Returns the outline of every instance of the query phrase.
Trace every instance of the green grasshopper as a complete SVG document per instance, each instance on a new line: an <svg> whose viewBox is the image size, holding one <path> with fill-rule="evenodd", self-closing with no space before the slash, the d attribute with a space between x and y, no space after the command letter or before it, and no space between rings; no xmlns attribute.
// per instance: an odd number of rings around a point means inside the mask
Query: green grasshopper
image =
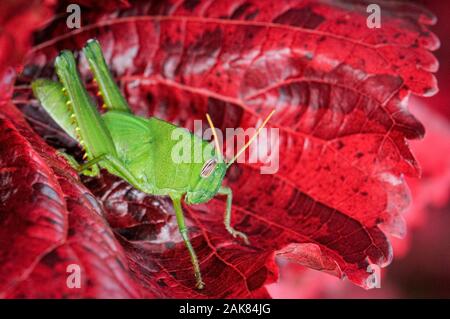
<svg viewBox="0 0 450 319"><path fill-rule="evenodd" d="M97 40L90 39L86 44L83 51L99 89L98 95L102 97L106 111L101 116L95 103L83 85L72 51L63 50L55 60L55 68L60 82L43 79L38 79L32 83L33 92L47 112L63 130L79 143L85 153L83 157L86 161L81 165L70 155L61 153L79 173L91 176L97 176L102 168L123 179L142 192L155 195L168 195L172 199L180 234L190 254L198 289L202 289L204 285L197 256L191 244L185 222L181 202L182 198L187 205L207 202L217 194L227 196L224 223L227 230L232 236L241 238L248 244L247 235L232 228L231 223L232 190L222 184L227 169L252 142L270 118L274 111L269 115L251 138L228 163L223 158L215 129L208 114L206 116L213 133L214 147L210 154L199 163L177 163L171 159L171 151L175 143L171 138L173 130L181 128L155 117L145 118L133 115L125 99L120 92L110 73ZM191 150L196 150L200 143L202 151L209 146L208 142L183 129L191 144Z"/></svg>

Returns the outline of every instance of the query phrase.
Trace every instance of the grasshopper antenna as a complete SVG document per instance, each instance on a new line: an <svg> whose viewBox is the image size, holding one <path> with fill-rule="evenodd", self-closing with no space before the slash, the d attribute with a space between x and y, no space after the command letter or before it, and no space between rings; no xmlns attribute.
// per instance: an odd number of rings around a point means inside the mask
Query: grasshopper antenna
<svg viewBox="0 0 450 319"><path fill-rule="evenodd" d="M270 112L270 113L259 127L255 133L250 139L238 152L227 164L227 167L231 166L236 159L245 151L256 138L267 123L275 112L275 109Z"/></svg>
<svg viewBox="0 0 450 319"><path fill-rule="evenodd" d="M208 122L212 130L213 137L216 150L220 162L222 159L222 151L220 147L218 137L213 123L208 113L207 112L206 117Z"/></svg>

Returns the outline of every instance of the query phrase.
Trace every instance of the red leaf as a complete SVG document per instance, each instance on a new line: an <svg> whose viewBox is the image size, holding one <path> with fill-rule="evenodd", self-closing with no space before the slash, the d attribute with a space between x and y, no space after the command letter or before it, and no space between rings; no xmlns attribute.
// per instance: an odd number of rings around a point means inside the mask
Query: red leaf
<svg viewBox="0 0 450 319"><path fill-rule="evenodd" d="M32 146L32 140L28 140L18 131L10 120L2 116L0 120L0 130L1 142L0 156L1 178L0 197L2 201L0 225L0 274L0 291L2 295L17 282L24 279L28 275L40 258L63 242L67 225L67 215L64 205L64 197L54 174L46 162ZM11 106L2 104L2 110ZM36 136L30 136L35 140Z"/></svg>
<svg viewBox="0 0 450 319"><path fill-rule="evenodd" d="M31 36L34 31L43 25L43 23L51 16L53 4L53 1L44 0L41 1L8 1L1 4L0 17L0 88L0 101L5 100L11 96L12 88L15 74L15 70L21 70L23 57L27 53L31 46Z"/></svg>
<svg viewBox="0 0 450 319"><path fill-rule="evenodd" d="M210 113L216 126L223 130L228 127L253 127L274 107L277 111L269 125L279 128L280 168L275 175L259 175L260 164L238 164L228 171L226 182L234 190L233 225L249 235L252 246L244 246L229 235L223 227L224 200L220 197L205 204L185 208L191 227L191 238L200 260L206 283L205 291L195 291L189 257L177 232L171 206L166 199L140 194L124 183L107 176L97 181L89 181L91 189L106 208L108 221L125 250L134 280L152 297L266 297L267 293L264 286L277 278L273 258L276 253L311 267L349 278L355 283L365 287L369 262L386 266L392 260L392 250L385 233L401 236L405 231L401 212L410 201L402 175L418 175L418 166L410 152L406 140L423 136L424 128L406 109L410 92L422 95L430 95L437 90L433 73L438 64L428 51L436 48L439 42L424 26L435 21L431 14L413 5L386 3L382 29L367 29L365 5L325 4L307 1L285 1L237 4L233 1L187 1L177 5L167 2L137 3L133 8L109 14L92 9L83 14L89 18L81 30L66 33L65 26L56 21L37 37L44 41L34 48L20 83L26 84L35 76L51 76L53 59L61 49L79 50L88 38L97 37L103 46L108 62L135 112L141 115L153 115L192 129L194 119L203 119L206 112ZM49 137L49 131L28 101L30 92L27 86L16 89L16 101L31 121L44 137ZM82 72L89 83L86 62L80 60ZM96 292L99 297L107 294L99 281ZM58 136L53 145L67 145ZM73 223L81 216L75 213ZM85 224L79 231L89 229Z"/></svg>
<svg viewBox="0 0 450 319"><path fill-rule="evenodd" d="M115 298L138 297L142 295L130 277L124 253L102 216L103 212L97 201L79 181L67 164L58 158L53 150L42 142L29 128L16 109L11 104L6 104L1 107L0 124L1 139L0 146L1 179L0 196L2 200L0 226L0 292L2 297L23 297L34 298L65 297L92 297ZM72 264L78 265L81 269L81 289L70 289L66 283L68 275L66 267Z"/></svg>
<svg viewBox="0 0 450 319"><path fill-rule="evenodd" d="M208 238L201 236L201 230L194 226L192 222L188 224L191 231L192 243L198 254L206 259L202 267L208 271L204 274L208 281L207 289L200 291L195 289L190 259L178 230L174 212L169 198L152 196L141 193L122 180L105 173L102 178L88 181L88 185L96 196L102 199L107 213L106 217L109 223L114 229L127 254L133 274L144 289L159 297L184 298L197 298L206 296L218 298L233 297L239 298L248 297L260 298L268 296L263 284L273 276L272 272L273 264L266 265L269 253L243 247L227 236L210 234L216 238ZM222 220L218 221L217 226L222 225ZM216 246L212 241L218 241ZM190 207L185 207L188 212Z"/></svg>

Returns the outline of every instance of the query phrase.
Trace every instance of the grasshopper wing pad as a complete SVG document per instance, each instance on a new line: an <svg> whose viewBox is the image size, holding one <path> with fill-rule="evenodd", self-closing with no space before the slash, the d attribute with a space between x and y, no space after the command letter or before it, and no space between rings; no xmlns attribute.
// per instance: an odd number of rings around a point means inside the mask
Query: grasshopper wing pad
<svg viewBox="0 0 450 319"><path fill-rule="evenodd" d="M134 171L133 167L148 167L151 159L150 153L151 151L151 144L153 141L147 119L134 116L134 115L127 113L115 111L109 111L103 115L103 119L107 127L110 132L119 157L132 171Z"/></svg>

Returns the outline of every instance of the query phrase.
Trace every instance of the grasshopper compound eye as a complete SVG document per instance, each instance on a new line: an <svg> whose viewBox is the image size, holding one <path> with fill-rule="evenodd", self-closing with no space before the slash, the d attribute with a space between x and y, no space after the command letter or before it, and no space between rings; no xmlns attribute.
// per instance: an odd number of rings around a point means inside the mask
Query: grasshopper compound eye
<svg viewBox="0 0 450 319"><path fill-rule="evenodd" d="M212 158L214 159L210 159L206 162L205 163L201 171L201 177L205 178L209 177L214 170L217 164L217 163L216 159Z"/></svg>

